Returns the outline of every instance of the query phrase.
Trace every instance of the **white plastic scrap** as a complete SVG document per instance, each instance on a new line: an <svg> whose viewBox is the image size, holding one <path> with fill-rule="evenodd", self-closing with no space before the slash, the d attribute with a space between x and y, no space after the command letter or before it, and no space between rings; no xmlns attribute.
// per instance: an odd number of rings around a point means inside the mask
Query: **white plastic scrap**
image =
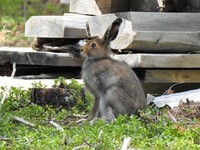
<svg viewBox="0 0 200 150"><path fill-rule="evenodd" d="M199 89L187 91L186 92L182 92L173 94L165 95L157 97L155 97L149 94L147 94L147 104L151 103L152 102L158 107L165 107L163 106L167 105L172 108L175 107L177 107L179 105L180 101L186 102L187 100L187 99L191 101L198 102L200 102L200 87Z"/></svg>

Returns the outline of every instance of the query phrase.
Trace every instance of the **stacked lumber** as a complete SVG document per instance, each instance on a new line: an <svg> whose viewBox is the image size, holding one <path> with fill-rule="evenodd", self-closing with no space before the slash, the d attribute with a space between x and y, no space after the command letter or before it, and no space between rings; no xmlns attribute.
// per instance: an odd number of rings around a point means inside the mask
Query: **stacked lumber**
<svg viewBox="0 0 200 150"><path fill-rule="evenodd" d="M200 66L199 62L200 38L200 13L159 13L158 6L159 4L157 0L149 1L125 0L70 0L70 13L67 13L63 16L33 16L26 22L25 35L29 37L34 37L38 39L38 41L46 41L54 39L54 42L46 44L43 42L37 42L37 48L41 47L40 51L48 46L55 46L59 47L60 39L65 39L67 45L71 45L79 47L77 43L91 36L97 36L102 37L105 31L112 21L118 17L124 18L120 30L118 36L111 44L111 48L119 51L120 55L115 54L112 58L126 62L133 68L138 68L144 71L144 81L149 83L154 82L164 83L173 82L200 82ZM65 54L56 54L55 57L49 56L56 53L50 53L44 57L52 57L56 61L43 63L38 58L35 64L66 66L81 66L82 61L77 61L81 58L71 57L70 55L66 56ZM142 10L149 7L149 11L158 11L156 12L130 12L130 10ZM36 57L42 59L42 54L47 52L37 52L41 57ZM65 61L63 60L70 56L69 61ZM24 58L23 62L30 62ZM172 1L168 6L172 5L174 1ZM173 11L176 8L174 4ZM34 53L29 55L35 55Z"/></svg>
<svg viewBox="0 0 200 150"><path fill-rule="evenodd" d="M34 16L29 19L26 23L25 31L25 35L30 37L49 38L56 38L81 39L88 38L88 35L93 36L98 36L102 37L103 34L112 21L118 17L123 18L123 23L120 28L119 34L116 40L112 42L111 47L113 49L126 49L139 52L165 52L169 53L179 52L183 53L184 52L196 51L200 49L200 41L199 43L200 35L200 13L159 13L137 12L123 12L125 13L107 14L99 16L92 16L73 14L67 14L63 16ZM86 27L88 22L88 28Z"/></svg>

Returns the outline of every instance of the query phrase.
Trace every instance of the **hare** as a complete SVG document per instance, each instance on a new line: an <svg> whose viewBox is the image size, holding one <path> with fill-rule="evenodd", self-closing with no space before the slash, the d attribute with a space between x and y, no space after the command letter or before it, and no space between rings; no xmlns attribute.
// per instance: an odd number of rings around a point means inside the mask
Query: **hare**
<svg viewBox="0 0 200 150"><path fill-rule="evenodd" d="M109 56L110 52L109 43L117 37L120 25L122 22L122 18L117 18L106 31L102 39L98 37L92 38L91 40L87 41L85 45L80 48L81 54L85 59L82 66L82 77L85 83L86 88L91 92L95 99L95 103L93 107L91 117L90 119L93 120L97 118L102 118L106 122L111 122L116 117L120 114L125 115L137 114L139 110L146 108L146 101L144 92L139 80L136 75L130 67L125 62L121 62L113 59Z"/></svg>

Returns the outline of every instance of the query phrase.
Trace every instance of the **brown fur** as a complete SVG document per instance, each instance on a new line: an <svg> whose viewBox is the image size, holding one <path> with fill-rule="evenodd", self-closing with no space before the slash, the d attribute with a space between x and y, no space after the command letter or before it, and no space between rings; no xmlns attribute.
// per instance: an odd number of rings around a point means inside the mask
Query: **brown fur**
<svg viewBox="0 0 200 150"><path fill-rule="evenodd" d="M92 110L92 114L91 119L99 118L103 118L106 122L110 122L117 116L120 114L127 114L129 115L138 113L138 110L144 109L146 106L146 102L145 95L139 80L135 74L132 70L126 63L114 60L108 55L110 51L109 46L110 41L114 40L118 33L119 27L122 21L121 18L117 18L108 29L105 34L103 38L101 39L97 37L87 42L86 45L81 48L81 54L86 58L82 67L82 77L85 83L86 87L93 95L95 99L95 103Z"/></svg>

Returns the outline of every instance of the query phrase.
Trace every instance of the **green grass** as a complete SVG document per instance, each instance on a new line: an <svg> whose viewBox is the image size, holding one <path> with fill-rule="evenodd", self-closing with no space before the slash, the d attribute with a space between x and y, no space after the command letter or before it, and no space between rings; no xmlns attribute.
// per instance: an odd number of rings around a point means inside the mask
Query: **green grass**
<svg viewBox="0 0 200 150"><path fill-rule="evenodd" d="M26 7L26 14L23 10L24 5L23 4L24 0L0 0L0 11L1 9L0 18L0 33L2 29L10 31L6 33L6 38L5 42L1 43L0 41L0 46L10 46L25 47L30 46L33 40L33 38L28 38L24 36L25 24L26 20L30 17L32 16L45 15L62 15L67 12L69 8L65 5L51 3L47 2L48 3L42 3L41 0L28 0L28 3Z"/></svg>
<svg viewBox="0 0 200 150"><path fill-rule="evenodd" d="M167 116L166 108L161 109L149 107L143 112L141 112L142 117L140 118L133 116L129 117L125 116L119 116L116 121L109 124L106 124L100 120L97 120L92 126L86 121L82 123L77 123L73 121L66 123L67 118L75 114L88 114L88 109L91 109L92 105L87 104L80 104L87 108L83 110L75 106L73 110L60 109L56 109L49 106L42 107L30 102L30 91L22 88L12 88L9 95L4 103L0 113L0 138L10 138L6 140L0 140L0 149L10 149L14 150L25 149L35 149L33 150L41 149L45 150L54 149L68 149L70 150L74 148L102 150L115 149L120 149L123 143L124 138L131 137L131 148L135 148L148 150L159 150L163 149L178 150L196 150L200 149L200 128L193 128L178 124L173 124ZM36 125L36 128L32 128L18 122L13 121L9 116L18 116ZM57 130L49 124L49 120L53 120L61 125L65 131L63 132ZM71 87L78 90L82 87L74 80L72 80ZM6 88L1 88L1 98ZM88 95L88 101L91 104L91 96ZM58 80L54 82L58 85ZM60 81L64 82L61 77ZM177 128L178 125L182 128Z"/></svg>

